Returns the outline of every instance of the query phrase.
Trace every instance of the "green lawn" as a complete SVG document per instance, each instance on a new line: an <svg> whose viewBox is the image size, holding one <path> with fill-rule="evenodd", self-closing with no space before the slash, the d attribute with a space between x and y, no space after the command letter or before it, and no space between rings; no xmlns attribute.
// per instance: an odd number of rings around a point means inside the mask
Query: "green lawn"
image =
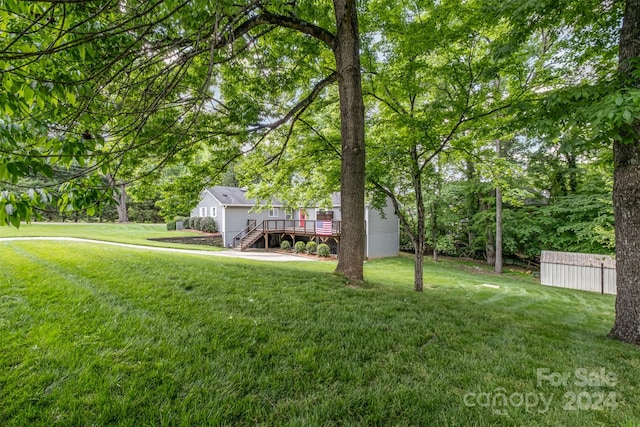
<svg viewBox="0 0 640 427"><path fill-rule="evenodd" d="M175 231L167 231L165 224L126 224L104 223L34 223L32 224L22 224L19 229L12 227L0 227L0 238L5 237L59 237L57 236L91 239L149 246L156 246L208 250L220 250L222 249L210 246L177 244L152 241L146 239L153 238L190 236L196 236L200 233L191 230Z"/></svg>
<svg viewBox="0 0 640 427"><path fill-rule="evenodd" d="M335 262L268 263L177 254L162 254L82 243L20 241L0 243L0 425L360 425L476 425L485 426L544 425L638 425L640 369L639 349L605 338L613 320L614 297L543 287L526 275L509 273L499 277L471 263L426 262L426 292L412 292L412 261L408 256L367 262L365 288L347 288L333 272Z"/></svg>

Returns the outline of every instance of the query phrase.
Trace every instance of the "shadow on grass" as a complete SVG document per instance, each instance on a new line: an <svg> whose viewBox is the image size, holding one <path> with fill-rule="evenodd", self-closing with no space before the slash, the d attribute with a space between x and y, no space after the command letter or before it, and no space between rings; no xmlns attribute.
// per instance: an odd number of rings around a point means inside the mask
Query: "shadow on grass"
<svg viewBox="0 0 640 427"><path fill-rule="evenodd" d="M620 424L634 418L640 409L637 399L638 367L637 349L604 338L614 315L611 297L541 287L532 280L465 271L452 262L427 263L424 276L432 288L418 294L412 290L412 261L402 257L367 262L365 286L347 287L329 263L271 264L239 260L174 256L88 245L23 242L3 246L3 255L0 341L7 351L1 353L0 423L11 425L61 423L126 424L138 423L268 425L286 424L317 425L554 425ZM602 368L617 374L618 384L603 391L617 393L617 409L565 411L565 393L594 392L603 389L579 388L572 382L559 388L538 381L537 369L571 374L581 367L592 373ZM542 393L555 399L544 412L523 405L483 406L464 397L497 391L509 394ZM482 287L487 282L500 288Z"/></svg>

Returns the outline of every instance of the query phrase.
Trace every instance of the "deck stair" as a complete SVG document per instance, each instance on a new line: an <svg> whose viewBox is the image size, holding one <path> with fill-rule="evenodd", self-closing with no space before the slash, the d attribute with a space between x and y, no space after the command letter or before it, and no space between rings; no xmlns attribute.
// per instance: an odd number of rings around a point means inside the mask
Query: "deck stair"
<svg viewBox="0 0 640 427"><path fill-rule="evenodd" d="M240 239L239 248L242 251L252 246L256 242L263 236L263 230L260 228L255 228L250 231Z"/></svg>

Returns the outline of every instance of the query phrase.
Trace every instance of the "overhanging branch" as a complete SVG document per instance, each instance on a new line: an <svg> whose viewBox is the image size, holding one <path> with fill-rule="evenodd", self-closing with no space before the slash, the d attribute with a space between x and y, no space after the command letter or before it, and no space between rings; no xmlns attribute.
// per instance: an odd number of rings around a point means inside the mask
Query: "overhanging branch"
<svg viewBox="0 0 640 427"><path fill-rule="evenodd" d="M306 110L325 88L336 81L338 77L337 72L333 72L316 84L309 95L298 103L283 117L275 122L267 123L259 123L249 130L254 131L265 128L270 129L275 129L292 119Z"/></svg>

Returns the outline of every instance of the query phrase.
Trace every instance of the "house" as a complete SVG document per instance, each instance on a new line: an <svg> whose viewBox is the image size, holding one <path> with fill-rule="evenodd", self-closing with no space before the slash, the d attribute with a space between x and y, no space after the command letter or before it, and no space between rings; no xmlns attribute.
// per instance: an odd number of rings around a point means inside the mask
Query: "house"
<svg viewBox="0 0 640 427"><path fill-rule="evenodd" d="M251 211L256 205L256 200L247 198L245 188L217 186L203 190L199 204L191 211L191 216L214 217L217 229L221 233L225 247L236 247L242 249L252 246L269 248L278 246L282 240L288 240L292 242L313 240L326 243L331 247L333 253L339 252L341 217L339 192L332 195L332 209L324 209L313 207L298 209L289 209L276 199L272 199L269 208L261 211ZM365 208L365 230L366 234L365 257L372 258L395 256L399 251L399 222L389 201L383 209L383 214L368 204Z"/></svg>

